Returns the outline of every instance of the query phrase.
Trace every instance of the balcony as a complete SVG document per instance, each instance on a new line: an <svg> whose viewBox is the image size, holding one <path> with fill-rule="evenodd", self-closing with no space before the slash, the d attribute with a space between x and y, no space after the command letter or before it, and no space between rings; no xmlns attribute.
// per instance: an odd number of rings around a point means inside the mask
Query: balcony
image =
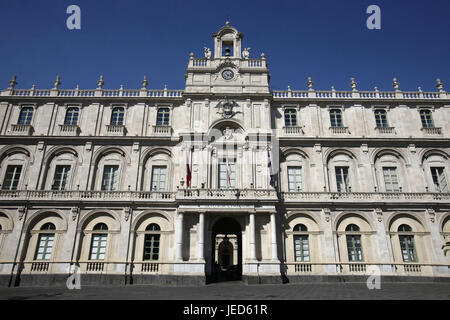
<svg viewBox="0 0 450 320"><path fill-rule="evenodd" d="M190 202L197 202L201 200L208 202L247 202L253 203L261 201L264 202L268 201L269 202L277 201L276 189L178 189L176 197L177 201Z"/></svg>
<svg viewBox="0 0 450 320"><path fill-rule="evenodd" d="M179 189L175 192L165 191L86 191L68 190L64 191L44 190L0 190L0 201L11 202L29 201L38 202L93 202L109 202L113 203L134 202L148 203L185 202L197 202L201 201L210 202L246 202L250 203L261 202L271 202L278 201L276 189ZM281 192L281 200L288 204L305 203L325 203L323 202L376 204L383 203L400 203L404 204L419 203L423 204L432 203L450 203L450 193L427 193L383 192L379 193L373 192Z"/></svg>
<svg viewBox="0 0 450 320"><path fill-rule="evenodd" d="M442 129L439 127L424 127L420 129L424 134L425 135L441 135L442 133Z"/></svg>
<svg viewBox="0 0 450 320"><path fill-rule="evenodd" d="M349 132L348 127L345 127L341 126L339 127L330 127L330 130L333 135L336 135L349 134Z"/></svg>
<svg viewBox="0 0 450 320"><path fill-rule="evenodd" d="M375 131L379 134L395 134L395 127L375 127Z"/></svg>
<svg viewBox="0 0 450 320"><path fill-rule="evenodd" d="M109 135L120 136L125 136L126 132L126 129L124 125L107 125L107 132Z"/></svg>
<svg viewBox="0 0 450 320"><path fill-rule="evenodd" d="M308 275L333 274L333 273L345 275L372 275L375 270L379 270L380 274L387 275L423 276L429 276L433 274L447 276L450 274L444 269L449 265L443 264L408 263L385 262L387 263L354 262L332 262L328 263L320 262L286 262L287 270L287 275Z"/></svg>
<svg viewBox="0 0 450 320"><path fill-rule="evenodd" d="M152 125L153 129L152 131L154 135L165 136L171 136L172 132L172 127L167 125Z"/></svg>
<svg viewBox="0 0 450 320"><path fill-rule="evenodd" d="M450 193L417 193L387 192L382 193L368 192L282 192L282 198L285 203L319 203L326 202L349 203L367 203L378 204L381 202L388 202L408 204L409 203L429 203L450 202Z"/></svg>
<svg viewBox="0 0 450 320"><path fill-rule="evenodd" d="M60 201L71 202L69 201L80 202L98 202L102 201L115 202L130 202L134 201L147 202L152 202L156 201L161 202L171 202L175 201L175 194L172 192L148 191L81 191L69 190L65 191L43 190L0 190L0 201L4 200L11 201L34 201L39 202L52 201L50 202Z"/></svg>
<svg viewBox="0 0 450 320"><path fill-rule="evenodd" d="M286 126L282 128L285 135L296 135L294 136L302 135L304 134L303 127L301 126Z"/></svg>
<svg viewBox="0 0 450 320"><path fill-rule="evenodd" d="M27 136L31 135L33 131L33 127L31 125L21 124L12 124L11 127L11 134L14 135L20 135Z"/></svg>
<svg viewBox="0 0 450 320"><path fill-rule="evenodd" d="M78 136L80 131L78 125L74 125L63 124L59 125L59 134L62 136Z"/></svg>

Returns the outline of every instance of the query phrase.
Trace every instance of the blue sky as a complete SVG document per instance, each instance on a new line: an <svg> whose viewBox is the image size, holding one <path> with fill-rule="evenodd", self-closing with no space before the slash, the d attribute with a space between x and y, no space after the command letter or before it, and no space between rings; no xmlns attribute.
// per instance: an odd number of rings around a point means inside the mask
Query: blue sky
<svg viewBox="0 0 450 320"><path fill-rule="evenodd" d="M147 75L150 89L163 88L166 83L169 89L183 89L185 72L190 52L202 58L204 45L213 48L212 34L225 24L228 15L231 24L244 34L243 46L252 48L250 57L258 57L264 51L270 68L272 90L284 89L289 85L294 89L305 90L308 75L312 77L315 89L328 90L333 84L337 90L350 90L350 77L355 77L359 90L373 90L375 85L381 90L392 90L392 78L397 77L403 91L415 91L419 85L426 91L435 91L435 78L441 78L446 90L450 91L450 0L421 1L391 0L387 1L343 0L338 1L308 0L247 1L223 0L196 1L180 0L155 1L149 0L52 0L19 0L9 1L1 0L0 5L0 25L2 37L0 55L0 89L6 88L12 75L18 75L19 88L29 88L34 84L39 88L51 88L58 73L61 77L61 88L95 88L100 74L104 75L105 88L140 88L143 76ZM71 3L81 7L81 30L67 30L66 25L66 9ZM371 3L381 7L381 30L367 30L366 25L366 9Z"/></svg>

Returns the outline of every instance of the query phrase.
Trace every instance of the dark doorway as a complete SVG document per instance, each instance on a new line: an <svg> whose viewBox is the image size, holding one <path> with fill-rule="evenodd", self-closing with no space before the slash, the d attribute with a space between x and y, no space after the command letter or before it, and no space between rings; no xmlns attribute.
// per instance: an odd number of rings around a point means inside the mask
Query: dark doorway
<svg viewBox="0 0 450 320"><path fill-rule="evenodd" d="M212 268L211 273L212 277L211 282L242 280L242 229L240 224L234 219L230 217L226 217L217 220L212 229L212 247L211 254Z"/></svg>

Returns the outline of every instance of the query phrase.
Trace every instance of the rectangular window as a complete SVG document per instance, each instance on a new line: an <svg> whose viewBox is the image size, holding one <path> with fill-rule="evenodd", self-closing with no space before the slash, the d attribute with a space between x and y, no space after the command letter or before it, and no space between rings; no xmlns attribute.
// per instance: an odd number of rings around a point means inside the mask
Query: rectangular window
<svg viewBox="0 0 450 320"><path fill-rule="evenodd" d="M64 123L66 125L76 125L78 122L79 108L75 107L71 107L67 109L65 118Z"/></svg>
<svg viewBox="0 0 450 320"><path fill-rule="evenodd" d="M101 191L102 190L108 191L112 191L117 190L118 180L118 172L119 166L117 165L105 165L104 168Z"/></svg>
<svg viewBox="0 0 450 320"><path fill-rule="evenodd" d="M71 166L69 165L56 165L55 170L53 182L51 189L54 190L65 190L69 175Z"/></svg>
<svg viewBox="0 0 450 320"><path fill-rule="evenodd" d="M421 120L423 128L433 128L434 126L432 118L431 111L429 110L421 110L420 113Z"/></svg>
<svg viewBox="0 0 450 320"><path fill-rule="evenodd" d="M166 166L154 166L153 165L152 170L151 190L156 191L165 191L166 175Z"/></svg>
<svg viewBox="0 0 450 320"><path fill-rule="evenodd" d="M23 107L19 115L18 124L21 125L30 125L33 115L34 110L33 107Z"/></svg>
<svg viewBox="0 0 450 320"><path fill-rule="evenodd" d="M400 190L397 176L396 167L383 167L383 173L385 184L386 193L387 192L399 192Z"/></svg>
<svg viewBox="0 0 450 320"><path fill-rule="evenodd" d="M8 165L6 171L5 177L3 182L2 189L7 190L17 190L17 189L19 182L22 169L22 165Z"/></svg>
<svg viewBox="0 0 450 320"><path fill-rule="evenodd" d="M417 257L415 251L413 235L399 235L400 242L402 255L404 263L405 262L417 262Z"/></svg>
<svg viewBox="0 0 450 320"><path fill-rule="evenodd" d="M384 110L375 110L375 114L376 126L379 127L386 127L388 126L387 122L387 118L386 111Z"/></svg>
<svg viewBox="0 0 450 320"><path fill-rule="evenodd" d="M362 249L361 240L361 236L359 235L347 235L346 238L347 242L348 256L349 261L363 261Z"/></svg>
<svg viewBox="0 0 450 320"><path fill-rule="evenodd" d="M109 124L114 125L123 125L124 117L124 108L122 107L116 107L112 109L111 123Z"/></svg>
<svg viewBox="0 0 450 320"><path fill-rule="evenodd" d="M54 234L39 234L38 244L35 256L35 260L49 260L51 256L53 244L54 242Z"/></svg>
<svg viewBox="0 0 450 320"><path fill-rule="evenodd" d="M235 168L235 164L234 160L229 160L223 159L223 160L219 165L219 189L222 189L235 188L236 176Z"/></svg>
<svg viewBox="0 0 450 320"><path fill-rule="evenodd" d="M288 187L290 192L301 191L302 191L302 186L301 167L288 167Z"/></svg>
<svg viewBox="0 0 450 320"><path fill-rule="evenodd" d="M159 234L147 234L145 235L144 244L144 249L143 260L154 260L152 261L158 260L159 256L160 236Z"/></svg>
<svg viewBox="0 0 450 320"><path fill-rule="evenodd" d="M309 262L310 260L309 243L308 239L308 235L294 235L294 245L295 261L298 262Z"/></svg>
<svg viewBox="0 0 450 320"><path fill-rule="evenodd" d="M295 109L286 109L284 113L285 117L285 125L286 127L291 126L297 126L297 122L296 111Z"/></svg>
<svg viewBox="0 0 450 320"><path fill-rule="evenodd" d="M335 167L336 180L337 186L337 191L340 192L348 192L349 190L348 169L348 167Z"/></svg>
<svg viewBox="0 0 450 320"><path fill-rule="evenodd" d="M93 234L92 237L90 255L90 260L104 260L105 258L106 250L107 238L107 234Z"/></svg>
<svg viewBox="0 0 450 320"><path fill-rule="evenodd" d="M435 188L437 192L449 192L449 189L445 175L443 167L431 167L431 169L432 177Z"/></svg>
<svg viewBox="0 0 450 320"><path fill-rule="evenodd" d="M333 109L331 110L330 111L330 116L331 126L334 127L342 127L343 125L342 118L342 114L341 110L337 109Z"/></svg>
<svg viewBox="0 0 450 320"><path fill-rule="evenodd" d="M156 125L168 125L169 123L169 119L170 113L169 108L159 108L157 114L157 120Z"/></svg>

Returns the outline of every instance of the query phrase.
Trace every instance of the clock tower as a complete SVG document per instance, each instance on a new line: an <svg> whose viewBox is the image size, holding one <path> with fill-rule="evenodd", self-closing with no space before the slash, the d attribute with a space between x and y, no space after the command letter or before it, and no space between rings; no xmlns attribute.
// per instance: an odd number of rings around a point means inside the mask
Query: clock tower
<svg viewBox="0 0 450 320"><path fill-rule="evenodd" d="M256 94L260 93L265 94L269 94L269 73L265 57L263 53L257 58L250 57L250 48L242 48L243 34L242 34L228 22L217 32L213 34L214 43L213 52L207 47L204 48L204 57L200 58L195 58L193 53L191 53L186 74L186 84L185 93L226 94Z"/></svg>

